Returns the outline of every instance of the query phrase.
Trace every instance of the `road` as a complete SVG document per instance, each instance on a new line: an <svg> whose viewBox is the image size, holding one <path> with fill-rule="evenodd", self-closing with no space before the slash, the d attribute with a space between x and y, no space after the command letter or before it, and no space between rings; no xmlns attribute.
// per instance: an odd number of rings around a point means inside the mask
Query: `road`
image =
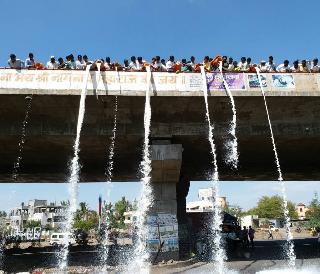
<svg viewBox="0 0 320 274"><path fill-rule="evenodd" d="M227 269L238 271L235 273L254 273L266 269L273 269L283 267L287 264L283 259L283 247L284 241L257 241L254 248L249 248L243 249L239 246L232 254L228 254L229 258L226 263ZM4 259L4 270L14 272L31 270L36 268L55 267L57 262L57 258L55 252L52 248L41 249L37 248L32 248L24 251L18 250L7 252ZM312 265L316 266L320 269L320 253L317 244L317 238L307 238L303 239L295 239L295 249L297 257L296 265L300 268ZM203 262L194 260L191 265L191 262L186 263L180 262L153 266L151 273L157 274L170 273L214 273L214 269L213 265ZM99 251L95 246L90 246L86 248L80 247L74 247L70 249L69 265L74 266L99 266ZM110 251L111 257L109 261L110 265L116 265L122 257L124 262L128 261L128 256L123 257L119 254L127 254L127 249L118 247L116 250L114 247ZM312 273L320 273L319 269L317 272Z"/></svg>

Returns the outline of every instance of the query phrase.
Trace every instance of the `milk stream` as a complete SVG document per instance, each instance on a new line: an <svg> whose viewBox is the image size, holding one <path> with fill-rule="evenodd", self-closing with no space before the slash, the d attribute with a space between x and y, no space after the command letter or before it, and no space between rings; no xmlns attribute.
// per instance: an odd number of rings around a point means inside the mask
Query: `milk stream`
<svg viewBox="0 0 320 274"><path fill-rule="evenodd" d="M20 168L23 154L24 146L24 145L26 141L26 131L30 116L32 105L32 100L33 96L31 94L30 96L26 96L26 107L25 116L22 124L21 135L20 140L18 144L18 155L15 162L14 163L12 175L12 180L15 181L16 181L19 175Z"/></svg>
<svg viewBox="0 0 320 274"><path fill-rule="evenodd" d="M111 182L113 174L114 153L115 147L116 136L117 126L117 122L118 102L118 98L116 95L115 99L114 112L113 127L111 141L108 151L108 162L106 166L105 174L107 179L106 186L106 199L107 205L110 200L111 188ZM103 270L102 268L103 273L107 273L107 269L108 265L107 264L109 251L108 242L108 236L109 232L108 230L109 224L109 220L107 214L107 212L105 212L104 227L104 233L102 245L103 245L102 254L102 264Z"/></svg>
<svg viewBox="0 0 320 274"><path fill-rule="evenodd" d="M295 263L296 257L294 249L293 237L290 228L290 220L288 207L286 193L286 189L282 174L276 146L271 122L270 118L267 104L265 94L262 83L261 76L260 72L258 67L256 67L256 70L260 86L264 101L264 103L268 120L273 148L275 159L275 161L278 173L278 181L280 182L281 186L281 190L283 201L283 206L285 222L286 236L286 244L284 247L284 251L286 256L288 260L288 266L292 268L295 267Z"/></svg>
<svg viewBox="0 0 320 274"><path fill-rule="evenodd" d="M98 62L96 64L98 72L98 78L96 86L96 89L94 90L96 94L96 98L98 99L98 89L100 81L100 78L102 78L101 75L101 64L102 63Z"/></svg>
<svg viewBox="0 0 320 274"><path fill-rule="evenodd" d="M140 168L142 174L141 183L142 189L141 196L138 202L137 219L135 224L136 230L136 237L137 239L134 247L134 251L132 261L128 268L131 272L129 273L135 273L144 274L149 273L149 264L148 262L150 254L149 253L146 242L148 234L148 225L146 224L148 211L152 205L153 201L153 196L151 184L151 169L152 171L151 162L149 140L151 120L150 90L151 74L150 67L147 67L147 86L145 99L144 122L144 136L143 157Z"/></svg>
<svg viewBox="0 0 320 274"><path fill-rule="evenodd" d="M12 175L11 177L13 181L17 181L19 174L23 155L24 145L26 141L26 132L28 123L30 118L30 114L32 109L32 101L33 97L34 96L30 95L25 97L26 103L26 107L24 119L22 123L21 134L20 139L18 145L18 155L15 162L14 161ZM3 262L4 243L0 242L0 270L1 270ZM16 184L13 184L12 189L10 192L9 197L10 202L16 194ZM1 234L0 236L0 240L1 242Z"/></svg>
<svg viewBox="0 0 320 274"><path fill-rule="evenodd" d="M69 185L68 189L70 198L70 204L68 208L66 219L66 223L64 228L64 232L67 233L67 237L64 238L63 246L59 254L59 266L60 270L66 271L68 263L69 248L70 236L72 235L73 231L74 215L77 209L78 191L78 185L80 178L79 150L80 141L80 137L85 111L85 105L88 77L89 79L91 65L87 65L85 75L83 86L81 94L78 117L77 126L76 138L73 146L74 152L73 158L69 167L70 172L70 176L68 181Z"/></svg>
<svg viewBox="0 0 320 274"><path fill-rule="evenodd" d="M208 96L206 76L203 65L201 68L203 87L204 98L206 110L206 119L208 123L208 139L210 144L212 159L213 157L213 165L214 169L210 179L212 183L212 187L214 192L213 211L213 216L211 226L211 235L212 239L211 254L211 259L214 263L215 268L212 273L217 273L221 274L226 272L224 263L226 256L222 241L221 231L221 227L223 223L222 214L221 209L219 203L219 181L217 160L215 143L214 142L213 132L214 128L211 122L208 104Z"/></svg>
<svg viewBox="0 0 320 274"><path fill-rule="evenodd" d="M226 91L231 103L233 116L232 117L232 121L230 122L229 133L231 136L231 140L230 140L226 143L227 151L227 156L225 160L227 164L232 166L232 168L237 169L238 167L238 160L239 156L238 151L238 143L236 134L237 114L234 99L231 91L230 90L229 86L224 77L222 70L222 62L220 62L219 65L220 74L224 84Z"/></svg>

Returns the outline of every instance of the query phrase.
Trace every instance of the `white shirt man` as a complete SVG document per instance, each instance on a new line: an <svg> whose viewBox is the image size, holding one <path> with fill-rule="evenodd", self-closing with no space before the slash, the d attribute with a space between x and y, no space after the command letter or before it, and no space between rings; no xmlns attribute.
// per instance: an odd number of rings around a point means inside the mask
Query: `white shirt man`
<svg viewBox="0 0 320 274"><path fill-rule="evenodd" d="M166 63L166 70L169 72L173 72L174 71L175 63L174 61L168 60Z"/></svg>
<svg viewBox="0 0 320 274"><path fill-rule="evenodd" d="M161 71L161 67L162 65L160 61L156 61L152 64L152 68L153 67L155 71Z"/></svg>
<svg viewBox="0 0 320 274"><path fill-rule="evenodd" d="M315 73L319 73L320 71L320 69L318 63L318 58L315 58L312 63L312 65L310 69L310 72Z"/></svg>
<svg viewBox="0 0 320 274"><path fill-rule="evenodd" d="M51 56L50 59L51 60L47 62L46 68L49 69L58 69L58 65L59 66L58 62L55 61L55 57L53 56Z"/></svg>
<svg viewBox="0 0 320 274"><path fill-rule="evenodd" d="M258 67L260 70L260 72L268 72L268 68L265 61L262 60L258 66Z"/></svg>
<svg viewBox="0 0 320 274"><path fill-rule="evenodd" d="M291 71L294 72L300 72L300 67L298 61L294 61L293 64L292 68L291 66Z"/></svg>
<svg viewBox="0 0 320 274"><path fill-rule="evenodd" d="M20 69L24 68L24 62L22 60L18 59L17 60L14 56L14 59L10 58L8 61L8 64L10 68L15 69Z"/></svg>
<svg viewBox="0 0 320 274"><path fill-rule="evenodd" d="M25 60L25 64L26 68L31 68L35 67L35 60L30 58L28 58Z"/></svg>
<svg viewBox="0 0 320 274"><path fill-rule="evenodd" d="M144 66L142 62L141 64L137 59L136 64L136 69L137 71L141 71L142 70Z"/></svg>
<svg viewBox="0 0 320 274"><path fill-rule="evenodd" d="M129 70L136 71L137 69L137 63L132 61L129 63Z"/></svg>
<svg viewBox="0 0 320 274"><path fill-rule="evenodd" d="M274 63L272 63L268 62L266 66L267 66L267 71L270 72L276 72L276 67Z"/></svg>
<svg viewBox="0 0 320 274"><path fill-rule="evenodd" d="M84 60L79 61L81 60L76 60L75 63L76 65L76 69L79 70L84 70L86 66L86 64Z"/></svg>
<svg viewBox="0 0 320 274"><path fill-rule="evenodd" d="M241 72L245 72L249 71L249 67L250 68L248 64L246 63L248 62L241 62L241 60L238 64L238 66Z"/></svg>
<svg viewBox="0 0 320 274"><path fill-rule="evenodd" d="M278 72L291 72L291 68L289 67L289 63L286 59L284 62L284 63L279 65L276 69Z"/></svg>

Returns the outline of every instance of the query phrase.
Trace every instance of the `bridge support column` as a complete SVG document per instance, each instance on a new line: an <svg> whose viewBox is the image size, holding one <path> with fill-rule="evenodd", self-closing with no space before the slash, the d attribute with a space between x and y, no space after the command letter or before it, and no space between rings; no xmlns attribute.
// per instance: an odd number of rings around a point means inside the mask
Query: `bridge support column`
<svg viewBox="0 0 320 274"><path fill-rule="evenodd" d="M172 259L177 260L179 259L179 235L177 215L177 202L176 187L180 177L180 171L182 159L182 145L178 144L161 143L157 142L158 144L151 145L152 153L152 178L151 183L153 190L154 203L150 210L148 220L147 220L150 230L148 240L152 253L153 261L159 261Z"/></svg>

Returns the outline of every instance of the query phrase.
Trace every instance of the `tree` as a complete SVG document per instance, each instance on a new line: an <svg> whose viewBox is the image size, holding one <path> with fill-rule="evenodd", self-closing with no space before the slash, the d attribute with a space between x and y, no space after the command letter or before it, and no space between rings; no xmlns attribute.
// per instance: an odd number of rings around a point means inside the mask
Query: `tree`
<svg viewBox="0 0 320 274"><path fill-rule="evenodd" d="M31 220L27 222L25 226L27 228L31 228L40 227L41 225L41 221Z"/></svg>
<svg viewBox="0 0 320 274"><path fill-rule="evenodd" d="M73 228L88 231L92 229L96 229L98 226L99 218L97 212L89 209L88 204L84 202L80 202L79 204L79 208L76 212L75 214Z"/></svg>
<svg viewBox="0 0 320 274"><path fill-rule="evenodd" d="M120 228L125 228L124 220L125 220L124 214L128 209L132 207L132 206L129 201L126 200L125 197L122 197L121 200L117 201L114 205L114 206L110 203L104 203L103 214L102 216L103 220L106 220L108 226L112 228L117 228L122 229Z"/></svg>
<svg viewBox="0 0 320 274"><path fill-rule="evenodd" d="M48 231L53 230L53 228L51 224L46 224L44 228L44 230Z"/></svg>
<svg viewBox="0 0 320 274"><path fill-rule="evenodd" d="M235 206L231 206L227 205L227 207L223 210L227 213L238 218L242 217L244 214L244 213L240 207L236 205Z"/></svg>
<svg viewBox="0 0 320 274"><path fill-rule="evenodd" d="M118 224L118 228L124 228L125 226L124 222L125 218L124 215L124 211L125 213L130 204L125 198L126 197L122 197L122 199L116 202L115 205L115 210L114 215L116 219Z"/></svg>
<svg viewBox="0 0 320 274"><path fill-rule="evenodd" d="M258 215L260 219L261 218L269 218L267 219L278 218L283 219L284 217L283 198L277 195L269 197L268 196L264 196L260 198L256 207L251 209L246 213L249 215ZM295 205L293 202L289 201L288 200L287 205L289 213L289 217L292 219L297 219L298 215L295 209Z"/></svg>
<svg viewBox="0 0 320 274"><path fill-rule="evenodd" d="M0 211L0 217L7 217L7 213L4 211Z"/></svg>
<svg viewBox="0 0 320 274"><path fill-rule="evenodd" d="M84 218L86 220L88 216L87 216L89 211L88 204L84 202L80 202L79 205L80 209L79 211L83 219Z"/></svg>
<svg viewBox="0 0 320 274"><path fill-rule="evenodd" d="M309 211L307 211L306 216L309 220L307 225L308 227L313 228L320 229L320 202L318 196L318 195L315 191L314 197L310 203L309 207Z"/></svg>

